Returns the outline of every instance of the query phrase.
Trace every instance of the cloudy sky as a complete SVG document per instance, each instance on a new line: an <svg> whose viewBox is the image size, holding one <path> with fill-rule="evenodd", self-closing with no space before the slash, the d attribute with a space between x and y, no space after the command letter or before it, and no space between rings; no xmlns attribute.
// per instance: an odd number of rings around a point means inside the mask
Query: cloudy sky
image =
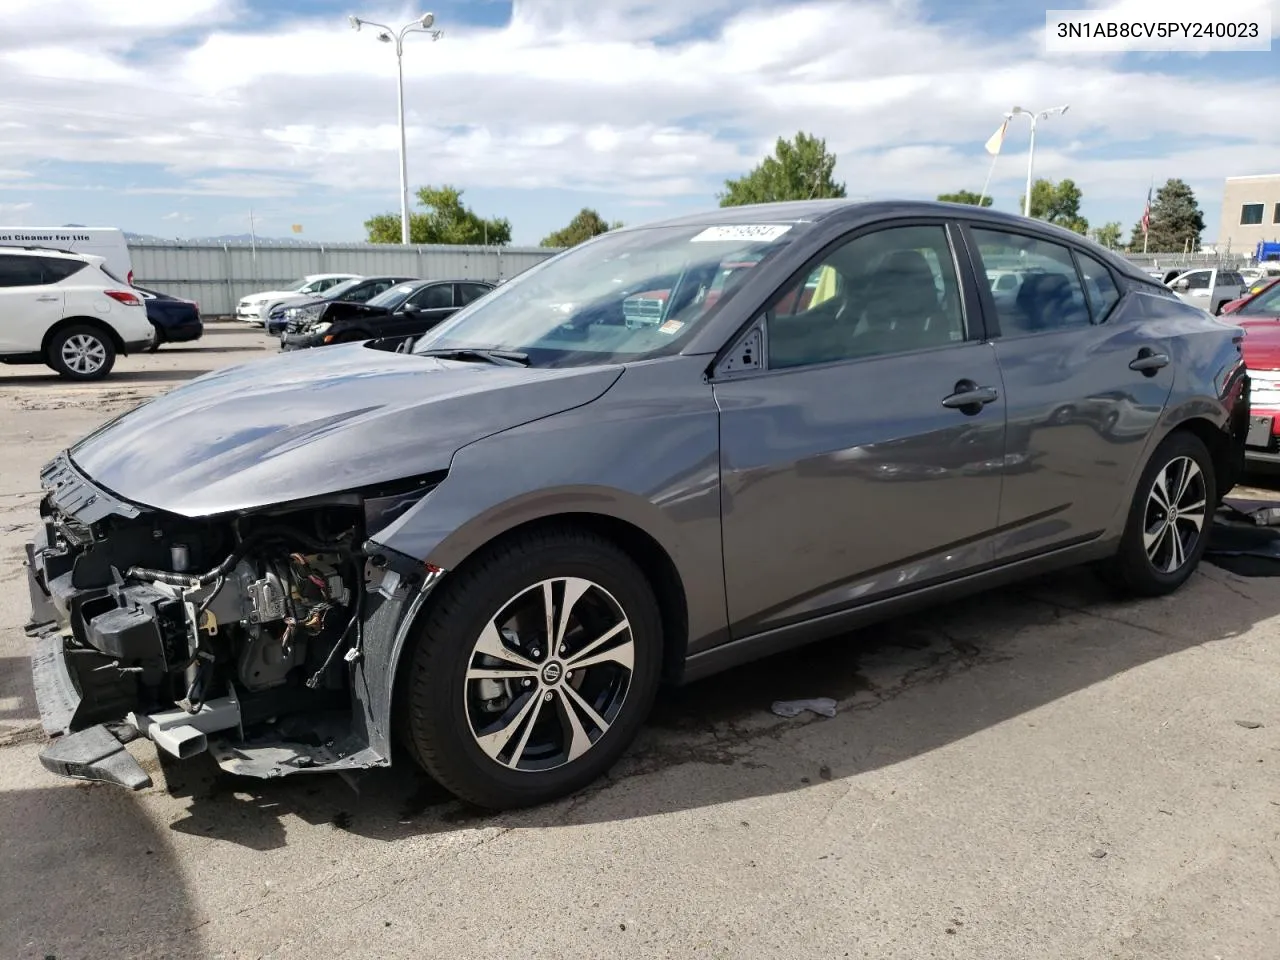
<svg viewBox="0 0 1280 960"><path fill-rule="evenodd" d="M1014 103L1037 109L1070 102L1068 114L1043 122L1037 133L1036 175L1077 180L1091 224L1120 219L1127 230L1140 215L1148 185L1178 175L1194 185L1207 216L1206 241L1216 236L1223 177L1280 172L1280 51L1200 54L1045 53L1045 10L1091 4L986 0L436 0L433 9L444 39L409 36L405 58L410 184L454 183L481 214L510 217L516 243L535 243L586 204L628 224L713 206L722 181L754 166L776 137L804 130L826 138L851 197L927 197L956 188L980 189L988 164L982 145ZM362 240L365 217L399 208L394 52L370 31L352 32L346 14L400 25L422 10L370 0L0 0L0 224L38 226L77 222L172 237L247 232L252 207L260 234L284 236L299 222L306 240ZM1026 170L1027 123L1013 123L992 184L997 207L1015 209ZM1161 19L1260 0L1092 0ZM1263 1L1280 29L1280 0Z"/></svg>

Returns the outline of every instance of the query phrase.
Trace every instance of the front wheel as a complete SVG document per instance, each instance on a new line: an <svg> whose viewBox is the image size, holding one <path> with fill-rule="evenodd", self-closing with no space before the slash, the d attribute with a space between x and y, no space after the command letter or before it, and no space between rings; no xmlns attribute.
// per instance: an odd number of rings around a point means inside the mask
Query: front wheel
<svg viewBox="0 0 1280 960"><path fill-rule="evenodd" d="M630 744L651 707L659 681L663 632L658 604L644 574L629 557L610 542L586 532L567 528L526 535L490 550L443 581L419 635L406 684L408 738L414 754L438 783L465 801L495 810L544 803L574 792L601 776Z"/></svg>
<svg viewBox="0 0 1280 960"><path fill-rule="evenodd" d="M1207 546L1209 524L1217 502L1216 477L1213 462L1203 442L1191 433L1180 431L1171 434L1157 447L1140 479L1117 554L1103 567L1105 578L1129 593L1144 596L1158 596L1173 592L1192 575Z"/></svg>

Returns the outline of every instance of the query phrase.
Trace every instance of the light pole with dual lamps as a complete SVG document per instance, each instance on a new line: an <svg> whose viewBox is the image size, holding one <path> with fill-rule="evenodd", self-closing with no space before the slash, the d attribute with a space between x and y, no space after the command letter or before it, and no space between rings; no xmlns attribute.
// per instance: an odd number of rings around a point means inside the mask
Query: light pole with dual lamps
<svg viewBox="0 0 1280 960"><path fill-rule="evenodd" d="M431 29L434 22L434 14L427 13L396 30L384 25L352 15L348 18L351 27L358 32L364 24L382 30L377 36L378 41L394 44L397 60L398 82L398 104L400 147L400 187L402 234L402 245L410 244L410 224L408 192L402 56L404 39L410 32L427 32L435 42L443 36L443 31Z"/></svg>
<svg viewBox="0 0 1280 960"><path fill-rule="evenodd" d="M1008 117L1021 114L1029 116L1031 120L1031 124L1026 189L1023 213L1024 217L1030 217L1031 194L1033 181L1032 175L1035 141L1035 133L1038 120L1054 115L1060 115L1068 110L1069 104L1036 112L1027 110L1019 106L1013 107Z"/></svg>

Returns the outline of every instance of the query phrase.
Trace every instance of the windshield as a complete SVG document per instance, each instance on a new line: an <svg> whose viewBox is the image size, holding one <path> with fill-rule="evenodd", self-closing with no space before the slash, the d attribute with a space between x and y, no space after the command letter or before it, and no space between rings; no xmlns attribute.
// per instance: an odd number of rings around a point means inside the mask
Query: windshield
<svg viewBox="0 0 1280 960"><path fill-rule="evenodd" d="M355 278L338 283L323 292L323 299L337 299L363 282L363 278Z"/></svg>
<svg viewBox="0 0 1280 960"><path fill-rule="evenodd" d="M368 300L367 304L371 306L393 310L406 300L409 296L423 285L423 280L399 284Z"/></svg>
<svg viewBox="0 0 1280 960"><path fill-rule="evenodd" d="M306 290L313 281L305 277L285 285L284 290L294 292L301 292Z"/></svg>
<svg viewBox="0 0 1280 960"><path fill-rule="evenodd" d="M413 353L477 347L527 354L532 365L563 366L635 361L674 352L718 307L731 299L750 271L785 247L802 228L799 224L655 227L607 234L541 263L497 287L421 337L414 346Z"/></svg>
<svg viewBox="0 0 1280 960"><path fill-rule="evenodd" d="M1280 284L1276 284L1264 292L1255 295L1254 299L1245 304L1238 312L1238 314L1248 316L1256 315L1275 316L1280 316Z"/></svg>

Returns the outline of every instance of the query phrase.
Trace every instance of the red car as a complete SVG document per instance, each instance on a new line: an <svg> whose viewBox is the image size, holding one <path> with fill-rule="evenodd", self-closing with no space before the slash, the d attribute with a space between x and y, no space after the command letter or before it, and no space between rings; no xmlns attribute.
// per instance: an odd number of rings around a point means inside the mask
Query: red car
<svg viewBox="0 0 1280 960"><path fill-rule="evenodd" d="M1246 455L1249 460L1280 463L1280 278L1257 293L1224 306L1222 314L1245 329L1243 351L1251 382L1251 425L1248 437Z"/></svg>

